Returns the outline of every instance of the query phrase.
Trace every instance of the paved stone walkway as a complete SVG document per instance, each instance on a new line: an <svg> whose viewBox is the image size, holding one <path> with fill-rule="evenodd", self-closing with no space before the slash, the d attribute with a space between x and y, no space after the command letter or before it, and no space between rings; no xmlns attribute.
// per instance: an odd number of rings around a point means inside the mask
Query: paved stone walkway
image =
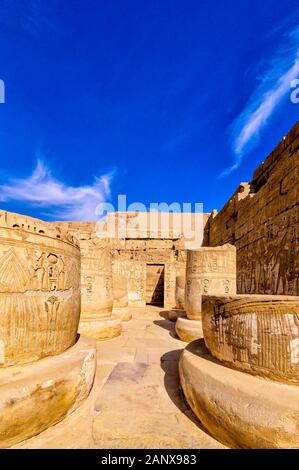
<svg viewBox="0 0 299 470"><path fill-rule="evenodd" d="M223 446L201 429L198 422L185 402L179 387L178 370L178 359L181 350L186 344L175 337L174 324L165 319L165 312L155 307L133 310L133 320L123 323L123 333L121 337L98 343L98 365L95 385L91 394L82 406L59 424L15 447L22 448L175 448L223 448Z"/></svg>

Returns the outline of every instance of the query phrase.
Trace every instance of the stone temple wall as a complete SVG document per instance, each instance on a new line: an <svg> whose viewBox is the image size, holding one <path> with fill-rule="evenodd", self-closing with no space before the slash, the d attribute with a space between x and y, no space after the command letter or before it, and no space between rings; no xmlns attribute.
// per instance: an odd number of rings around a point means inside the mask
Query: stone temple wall
<svg viewBox="0 0 299 470"><path fill-rule="evenodd" d="M173 307L175 304L175 282L176 276L184 273L186 264L186 253L180 240L150 239L145 239L141 240L135 239L119 240L112 241L113 273L124 275L128 280L128 296L129 304L133 306L144 306L146 302L146 265L151 264L164 265L164 307Z"/></svg>
<svg viewBox="0 0 299 470"><path fill-rule="evenodd" d="M242 293L274 294L299 295L299 144L299 121L271 153L268 157L256 170L250 183L241 183L237 190L219 213L213 211L205 228L204 246L216 246L228 243L234 244L237 249L237 292Z"/></svg>
<svg viewBox="0 0 299 470"><path fill-rule="evenodd" d="M142 307L146 305L146 274L147 264L163 265L164 269L164 308L171 308L175 306L175 281L177 276L185 273L186 263L186 256L185 241L181 238L112 238L106 239L109 245L112 256L112 268L113 274L124 276L127 280L128 286L128 297L129 305L133 307ZM78 238L81 247L82 265L84 267L84 252L81 245L90 239L90 243L97 238L96 231L97 231L96 222L56 222L55 225L67 230ZM96 291L98 288L94 279L94 285L90 285L91 291ZM84 279L82 279L82 285L84 285ZM84 275L84 268L81 273Z"/></svg>

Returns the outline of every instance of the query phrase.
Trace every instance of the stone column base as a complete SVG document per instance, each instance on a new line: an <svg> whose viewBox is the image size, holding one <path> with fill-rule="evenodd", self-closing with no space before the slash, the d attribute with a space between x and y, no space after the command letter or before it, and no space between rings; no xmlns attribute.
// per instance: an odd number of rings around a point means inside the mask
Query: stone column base
<svg viewBox="0 0 299 470"><path fill-rule="evenodd" d="M97 340L105 340L113 338L118 336L122 333L122 328L121 319L114 315L109 315L109 316L94 320L87 320L81 319L79 325L79 331L80 333L93 338Z"/></svg>
<svg viewBox="0 0 299 470"><path fill-rule="evenodd" d="M191 320L187 318L182 318L179 317L176 322L176 324L175 328L177 336L182 340L186 342L190 342L195 340L198 339L203 338L202 325L202 324L201 320Z"/></svg>
<svg viewBox="0 0 299 470"><path fill-rule="evenodd" d="M0 448L10 447L41 432L60 421L68 414L75 410L89 394L93 384L96 367L96 351L95 342L90 338L80 336L76 344L61 354L43 359L31 364L0 369Z"/></svg>
<svg viewBox="0 0 299 470"><path fill-rule="evenodd" d="M127 306L125 307L113 307L113 315L114 315L121 319L121 321L128 321L132 319L132 313L129 307Z"/></svg>
<svg viewBox="0 0 299 470"><path fill-rule="evenodd" d="M171 322L172 321L176 322L178 318L184 318L186 317L186 313L185 310L175 308L168 311L168 318Z"/></svg>
<svg viewBox="0 0 299 470"><path fill-rule="evenodd" d="M186 398L194 413L209 432L222 443L235 448L299 448L298 424L299 420L299 387L295 385L288 385L256 377L224 366L209 354L202 340L189 344L181 354L179 366L180 381Z"/></svg>

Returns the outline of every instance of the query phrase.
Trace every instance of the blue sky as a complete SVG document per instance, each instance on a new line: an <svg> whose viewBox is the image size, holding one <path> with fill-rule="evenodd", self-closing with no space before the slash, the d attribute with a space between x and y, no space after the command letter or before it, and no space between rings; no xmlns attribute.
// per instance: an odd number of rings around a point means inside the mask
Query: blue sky
<svg viewBox="0 0 299 470"><path fill-rule="evenodd" d="M162 0L157 1L93 0L0 0L0 78L5 82L5 104L0 104L0 207L46 219L93 219L96 203L107 200L115 203L118 194L126 194L128 203L138 201L147 205L151 202L203 202L205 212L221 208L240 182L250 180L254 170L298 119L299 105L290 101L292 79L299 78L299 55L298 0L258 0L194 1Z"/></svg>

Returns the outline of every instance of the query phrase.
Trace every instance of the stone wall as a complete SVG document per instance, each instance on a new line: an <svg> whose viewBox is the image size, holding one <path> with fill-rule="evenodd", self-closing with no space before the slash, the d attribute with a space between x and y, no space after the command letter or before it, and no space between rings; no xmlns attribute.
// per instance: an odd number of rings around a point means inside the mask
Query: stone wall
<svg viewBox="0 0 299 470"><path fill-rule="evenodd" d="M175 307L175 282L176 276L185 273L186 257L185 242L183 238L158 238L158 234L156 238L109 238L109 244L112 256L112 270L115 275L120 275L126 277L128 284L128 297L129 305L139 307L145 306L146 302L146 268L147 264L158 264L164 266L164 308ZM96 222L58 222L54 224L74 234L79 239L81 245L83 239L101 239L96 236L99 235ZM90 284L90 289L94 289L97 287Z"/></svg>
<svg viewBox="0 0 299 470"><path fill-rule="evenodd" d="M126 276L128 280L128 299L130 305L140 306L144 306L146 301L146 264L155 264L164 265L164 307L173 307L175 304L175 282L176 276L184 273L186 261L186 253L180 240L148 239L129 239L127 240L111 240L112 246L113 272Z"/></svg>
<svg viewBox="0 0 299 470"><path fill-rule="evenodd" d="M216 246L228 243L234 244L237 249L237 292L242 293L277 294L299 295L299 143L299 121L256 170L250 183L241 183L237 190L219 213L213 210L205 229L204 246Z"/></svg>

